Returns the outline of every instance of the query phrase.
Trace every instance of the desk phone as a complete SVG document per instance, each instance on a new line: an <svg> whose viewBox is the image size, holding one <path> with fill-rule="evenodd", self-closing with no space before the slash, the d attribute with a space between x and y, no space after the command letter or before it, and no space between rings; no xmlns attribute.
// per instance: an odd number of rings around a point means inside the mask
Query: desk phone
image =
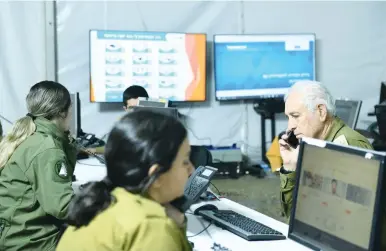
<svg viewBox="0 0 386 251"><path fill-rule="evenodd" d="M191 205L198 202L202 194L206 191L210 184L210 181L214 175L217 171L217 169L213 167L207 166L199 166L193 174L189 178L184 191L184 196L172 202L172 204L182 212L184 212L189 209Z"/></svg>

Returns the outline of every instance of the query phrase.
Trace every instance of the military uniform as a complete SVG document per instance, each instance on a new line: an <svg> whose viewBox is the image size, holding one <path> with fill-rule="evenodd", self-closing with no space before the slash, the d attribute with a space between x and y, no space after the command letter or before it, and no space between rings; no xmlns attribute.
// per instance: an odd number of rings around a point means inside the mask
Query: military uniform
<svg viewBox="0 0 386 251"><path fill-rule="evenodd" d="M346 125L345 125L343 121L337 117L335 117L330 130L328 134L324 140L344 145L348 145L368 149L372 149L372 147L368 140L363 136ZM293 190L295 185L296 179L296 172L288 172L281 168L280 173L281 185L280 194L282 209L287 218L291 215L292 204Z"/></svg>
<svg viewBox="0 0 386 251"><path fill-rule="evenodd" d="M18 146L7 163L0 171L0 250L15 251L21 250L26 251L30 250L49 251L54 250L59 238L63 221L67 216L68 206L74 194L71 184L76 160L76 149L70 142L68 136L64 133L53 123L43 118L36 118L34 121L36 125L36 131Z"/></svg>
<svg viewBox="0 0 386 251"><path fill-rule="evenodd" d="M74 227L68 227L58 245L57 251L108 251L112 250L119 251L141 251L150 251L154 250L159 251L188 251L192 250L186 236L186 224L179 226L171 219L166 215L165 208L156 202L141 196L132 194L121 188L116 188L112 193L115 198L115 202L93 219L89 224L78 229Z"/></svg>

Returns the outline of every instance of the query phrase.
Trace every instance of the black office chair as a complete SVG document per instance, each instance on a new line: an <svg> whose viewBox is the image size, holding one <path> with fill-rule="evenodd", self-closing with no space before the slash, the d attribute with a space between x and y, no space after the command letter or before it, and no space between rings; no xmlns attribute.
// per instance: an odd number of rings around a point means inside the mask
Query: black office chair
<svg viewBox="0 0 386 251"><path fill-rule="evenodd" d="M193 145L192 144L191 149L190 159L195 168L199 167L200 166L204 166L211 165L212 163L212 156L210 152L206 147L197 145Z"/></svg>

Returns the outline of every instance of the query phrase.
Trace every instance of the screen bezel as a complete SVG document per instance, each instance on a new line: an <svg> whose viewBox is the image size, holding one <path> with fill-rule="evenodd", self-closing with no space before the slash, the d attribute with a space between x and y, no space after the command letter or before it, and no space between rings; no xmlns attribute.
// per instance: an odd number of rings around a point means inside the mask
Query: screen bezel
<svg viewBox="0 0 386 251"><path fill-rule="evenodd" d="M305 139L301 141L300 146L297 164L296 173L296 181L294 190L293 195L292 209L290 218L288 234L288 238L293 240L313 250L322 250L323 248L318 247L306 239L294 232L295 215L296 209L296 204L300 182L300 179L302 167L302 157L304 153L304 148L310 145L338 151L367 158L369 152L371 155L371 159L380 161L377 184L374 209L372 222L371 227L371 231L369 247L366 251L376 251L380 242L380 238L377 238L377 233L379 233L381 228L381 221L377 221L380 217L382 213L382 202L381 197L382 191L386 188L382 184L384 178L385 164L385 155L371 150L348 146L344 146L333 143L316 140L317 141L323 142L323 146L313 144L306 142L309 140ZM347 241L341 240L345 243Z"/></svg>
<svg viewBox="0 0 386 251"><path fill-rule="evenodd" d="M208 54L207 37L207 33L179 32L152 31L145 31L125 30L103 29L90 29L89 32L89 40L88 44L89 50L88 67L89 65L89 102L92 103L122 103L122 101L92 101L91 95L92 97L91 89L92 85L91 62L91 35L93 31L101 31L122 32L129 32L152 33L162 33L166 34L171 33L177 34L194 35L204 35L205 39L205 49L204 47L205 58L207 58ZM174 104L195 103L199 103L206 102L208 99L208 79L207 74L208 70L207 61L206 59L204 62L204 87L204 99L202 100L179 100L173 101L175 100L169 100Z"/></svg>
<svg viewBox="0 0 386 251"><path fill-rule="evenodd" d="M247 96L230 97L224 98L219 98L217 95L217 79L216 68L217 70L216 63L216 46L215 38L221 36L236 36L234 37L243 36L257 36L255 37L262 36L301 36L310 35L314 36L314 44L313 59L314 57L313 64L313 68L314 82L317 78L316 73L316 41L317 41L315 33L263 33L261 34L217 34L213 35L213 55L212 53L213 61L213 71L214 79L213 77L215 88L215 100L220 102L225 101L251 100L257 100L271 98L282 98L286 95L284 94L275 95L268 97L263 95ZM290 88L289 86L288 89Z"/></svg>

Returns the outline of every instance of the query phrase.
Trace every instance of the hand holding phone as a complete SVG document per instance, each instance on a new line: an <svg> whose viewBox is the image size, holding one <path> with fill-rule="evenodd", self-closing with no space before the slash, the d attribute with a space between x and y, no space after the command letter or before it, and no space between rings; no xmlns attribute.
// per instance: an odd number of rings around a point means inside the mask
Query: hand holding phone
<svg viewBox="0 0 386 251"><path fill-rule="evenodd" d="M295 133L294 135L294 130L290 130L287 134L288 137L286 141L292 148L296 149L299 144L299 140L297 139Z"/></svg>
<svg viewBox="0 0 386 251"><path fill-rule="evenodd" d="M296 168L299 149L298 150L299 141L296 137L293 130L290 130L290 131L282 133L280 136L279 145L280 143L280 152L283 162L283 168L288 171L295 171Z"/></svg>

